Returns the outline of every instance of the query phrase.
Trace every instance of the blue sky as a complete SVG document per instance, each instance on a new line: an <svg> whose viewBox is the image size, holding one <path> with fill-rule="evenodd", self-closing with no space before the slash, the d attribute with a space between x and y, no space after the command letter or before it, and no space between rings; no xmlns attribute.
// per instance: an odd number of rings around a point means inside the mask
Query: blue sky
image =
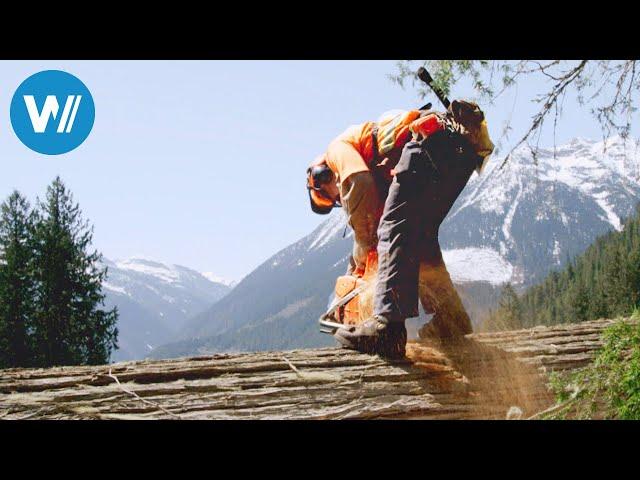
<svg viewBox="0 0 640 480"><path fill-rule="evenodd" d="M394 71L394 61L28 61L1 61L0 70L0 195L3 200L15 188L33 200L59 174L74 194L85 215L95 226L94 245L110 259L140 255L182 265L237 280L276 252L309 232L324 219L309 210L303 174L312 158L322 152L331 139L349 125L378 117L385 110L417 107L424 103L412 89L403 90L388 80L387 74ZM93 94L97 115L92 133L81 147L65 155L47 156L30 151L15 137L9 121L9 105L15 89L28 76L45 69L62 69L79 77ZM514 131L521 134L534 111L530 93L542 86L539 80L521 84L492 107L485 108L492 136L498 137L504 120L511 115ZM594 120L569 97L564 106L564 118L555 135L559 144L575 136L600 138L600 131ZM460 85L452 97L469 97L470 90ZM553 142L549 127L543 133L542 146Z"/></svg>

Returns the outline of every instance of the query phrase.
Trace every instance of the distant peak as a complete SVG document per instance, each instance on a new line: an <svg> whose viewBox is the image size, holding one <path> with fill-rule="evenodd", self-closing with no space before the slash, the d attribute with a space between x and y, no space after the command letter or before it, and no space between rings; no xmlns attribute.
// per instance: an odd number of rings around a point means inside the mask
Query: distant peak
<svg viewBox="0 0 640 480"><path fill-rule="evenodd" d="M117 259L116 262L125 264L130 263L152 263L162 265L167 265L166 263L153 258L142 255L135 255L122 259Z"/></svg>
<svg viewBox="0 0 640 480"><path fill-rule="evenodd" d="M230 287L234 286L237 282L234 280L230 280L223 277L220 277L216 275L212 272L201 272L201 275L210 281L214 283L217 283L225 285L225 286Z"/></svg>

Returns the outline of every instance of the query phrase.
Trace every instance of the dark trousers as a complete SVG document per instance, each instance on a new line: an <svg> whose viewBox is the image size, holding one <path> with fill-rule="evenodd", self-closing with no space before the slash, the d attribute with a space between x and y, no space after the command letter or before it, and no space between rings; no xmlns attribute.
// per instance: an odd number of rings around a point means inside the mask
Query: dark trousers
<svg viewBox="0 0 640 480"><path fill-rule="evenodd" d="M433 321L439 335L444 336L466 334L472 331L471 322L453 285L443 261L438 238L439 227L467 182L478 162L478 158L464 138L457 134L446 131L440 132L421 142L410 142L405 146L396 169L396 174L390 187L378 229L378 274L374 297L374 314L382 315L391 321L403 321L407 318L418 316L418 302L419 294L426 312L435 314Z"/></svg>

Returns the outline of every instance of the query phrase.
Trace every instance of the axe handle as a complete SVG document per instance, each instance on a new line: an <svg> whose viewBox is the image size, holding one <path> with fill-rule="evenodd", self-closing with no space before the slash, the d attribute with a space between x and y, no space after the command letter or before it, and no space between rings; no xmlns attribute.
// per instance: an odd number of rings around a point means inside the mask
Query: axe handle
<svg viewBox="0 0 640 480"><path fill-rule="evenodd" d="M450 104L449 100L442 90L433 84L433 79L429 73L424 67L420 67L417 72L417 75L420 80L427 84L436 95L446 109L449 109Z"/></svg>

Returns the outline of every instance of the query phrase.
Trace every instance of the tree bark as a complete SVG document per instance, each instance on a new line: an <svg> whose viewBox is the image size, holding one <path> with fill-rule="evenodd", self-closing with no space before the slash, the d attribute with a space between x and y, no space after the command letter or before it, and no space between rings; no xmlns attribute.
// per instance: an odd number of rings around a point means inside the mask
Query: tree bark
<svg viewBox="0 0 640 480"><path fill-rule="evenodd" d="M281 352L229 353L181 359L135 361L102 366L62 367L43 369L10 369L0 371L0 419L366 419L391 418L434 419L505 418L510 408L524 418L553 405L553 398L546 385L549 371L576 369L587 365L601 344L601 331L614 322L608 319L581 323L504 332L474 334L455 344L408 343L406 360L392 361L337 348L310 349Z"/></svg>

